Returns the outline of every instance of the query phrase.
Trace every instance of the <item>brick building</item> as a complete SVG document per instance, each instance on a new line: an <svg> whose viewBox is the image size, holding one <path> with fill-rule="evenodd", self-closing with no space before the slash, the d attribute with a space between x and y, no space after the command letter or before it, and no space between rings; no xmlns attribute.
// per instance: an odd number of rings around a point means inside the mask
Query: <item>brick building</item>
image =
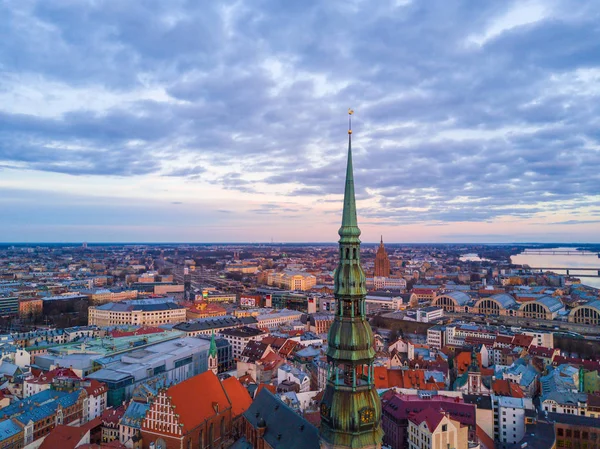
<svg viewBox="0 0 600 449"><path fill-rule="evenodd" d="M152 442L157 449L204 448L223 448L229 446L235 428L234 423L239 415L249 407L251 400L246 390L235 385L237 379L221 383L213 371L207 371L185 381L160 391L153 399L141 425L141 431L144 449L149 449Z"/></svg>

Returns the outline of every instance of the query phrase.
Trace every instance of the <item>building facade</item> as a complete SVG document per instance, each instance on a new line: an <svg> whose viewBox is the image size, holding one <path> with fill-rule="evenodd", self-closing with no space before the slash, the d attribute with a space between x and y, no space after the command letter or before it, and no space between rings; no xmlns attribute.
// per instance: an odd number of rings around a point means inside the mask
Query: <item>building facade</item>
<svg viewBox="0 0 600 449"><path fill-rule="evenodd" d="M413 416L409 417L408 435L409 449L445 449L449 448L458 449L468 449L468 428L457 421L451 419L446 415L432 408L428 408Z"/></svg>
<svg viewBox="0 0 600 449"><path fill-rule="evenodd" d="M89 324L103 327L119 325L136 325L155 326L172 323L180 323L186 321L186 308L170 300L163 299L153 300L139 300L110 303L95 307L89 307L88 311L89 315L88 320Z"/></svg>
<svg viewBox="0 0 600 449"><path fill-rule="evenodd" d="M375 259L375 267L374 276L386 278L390 276L390 262L386 251L383 243L383 239L381 235L380 245L377 251Z"/></svg>

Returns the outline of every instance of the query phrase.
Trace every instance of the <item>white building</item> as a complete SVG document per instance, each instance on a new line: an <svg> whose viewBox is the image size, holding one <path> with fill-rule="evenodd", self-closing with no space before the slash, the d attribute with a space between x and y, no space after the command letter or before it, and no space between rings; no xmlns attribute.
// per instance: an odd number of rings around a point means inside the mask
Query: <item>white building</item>
<svg viewBox="0 0 600 449"><path fill-rule="evenodd" d="M531 398L517 398L492 395L492 403L494 418L494 439L502 443L517 443L521 441L525 435L526 421L526 410L535 410Z"/></svg>
<svg viewBox="0 0 600 449"><path fill-rule="evenodd" d="M174 324L186 321L186 308L174 302L172 298L158 298L151 299L124 301L113 303L107 303L103 305L95 307L89 307L88 312L88 321L90 325L103 326L128 325L137 325L156 326L164 324Z"/></svg>
<svg viewBox="0 0 600 449"><path fill-rule="evenodd" d="M310 377L303 371L288 364L284 364L278 368L278 385L285 381L293 382L299 385L299 392L302 393L310 391Z"/></svg>
<svg viewBox="0 0 600 449"><path fill-rule="evenodd" d="M578 393L562 391L553 391L542 397L543 400L541 404L544 411L555 413L561 413L582 416L596 417L599 412L588 410L587 402L588 400L588 395L584 393Z"/></svg>
<svg viewBox="0 0 600 449"><path fill-rule="evenodd" d="M386 296L374 294L368 294L366 297L366 302L367 306L390 310L399 310L401 305L403 304L403 300L401 296Z"/></svg>
<svg viewBox="0 0 600 449"><path fill-rule="evenodd" d="M235 360L239 359L244 349L249 341L259 341L269 334L257 328L245 326L243 327L220 330L219 335L227 340L230 344L232 348L232 355Z"/></svg>
<svg viewBox="0 0 600 449"><path fill-rule="evenodd" d="M406 289L407 284L405 279L401 278L391 277L375 276L372 278L366 278L366 285L368 289L382 290L392 290L401 291Z"/></svg>
<svg viewBox="0 0 600 449"><path fill-rule="evenodd" d="M91 379L92 380L85 380L81 382L81 386L85 389L88 395L87 398L87 404L88 412L87 417L89 421L97 417L101 416L107 405L107 394L108 390L106 385L95 380Z"/></svg>
<svg viewBox="0 0 600 449"><path fill-rule="evenodd" d="M539 346L547 348L554 348L554 334L550 332L542 332L530 330L523 330L519 332L525 335L531 336L535 339L532 344L534 346Z"/></svg>
<svg viewBox="0 0 600 449"><path fill-rule="evenodd" d="M433 326L427 330L427 344L431 347L438 348L442 348L444 345L444 341L445 327L441 326Z"/></svg>
<svg viewBox="0 0 600 449"><path fill-rule="evenodd" d="M430 306L417 310L417 321L420 322L428 323L443 317L444 311L441 307Z"/></svg>
<svg viewBox="0 0 600 449"><path fill-rule="evenodd" d="M293 310L283 309L278 311L274 311L256 316L257 324L258 327L272 329L276 328L282 325L291 323L295 321L299 321L303 313L298 311Z"/></svg>

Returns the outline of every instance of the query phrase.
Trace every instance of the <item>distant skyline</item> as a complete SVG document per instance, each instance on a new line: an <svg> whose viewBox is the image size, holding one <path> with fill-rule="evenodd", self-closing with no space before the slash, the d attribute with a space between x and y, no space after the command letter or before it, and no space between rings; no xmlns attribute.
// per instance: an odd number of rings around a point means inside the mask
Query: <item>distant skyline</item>
<svg viewBox="0 0 600 449"><path fill-rule="evenodd" d="M181 0L162 2L0 0L0 169L0 242L335 242L340 222L347 141L347 108L355 109L353 144L358 217L362 241L415 243L600 242L600 27L600 3L593 1L409 1L224 1L211 4Z"/></svg>

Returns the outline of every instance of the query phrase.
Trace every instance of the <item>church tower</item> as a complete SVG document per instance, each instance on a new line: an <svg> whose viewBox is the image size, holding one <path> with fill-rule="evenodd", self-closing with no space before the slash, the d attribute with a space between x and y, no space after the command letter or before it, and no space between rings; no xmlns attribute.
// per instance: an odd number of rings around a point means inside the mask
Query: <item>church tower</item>
<svg viewBox="0 0 600 449"><path fill-rule="evenodd" d="M334 275L334 293L336 301L335 319L329 330L327 355L328 367L328 380L320 407L321 421L321 448L326 449L367 448L380 449L383 435L380 423L381 419L381 403L374 384L374 369L373 364L375 353L373 346L374 338L371 328L366 318L366 279L360 264L360 231L357 224L351 145L351 126L349 126L348 154L342 223L339 232L339 263ZM349 110L350 117L354 111Z"/></svg>
<svg viewBox="0 0 600 449"><path fill-rule="evenodd" d="M209 350L208 359L208 369L214 372L215 375L218 374L218 355L214 331L213 332L211 338L210 346Z"/></svg>
<svg viewBox="0 0 600 449"><path fill-rule="evenodd" d="M375 267L374 276L379 277L386 277L386 278L390 276L390 262L386 251L383 243L383 239L381 235L380 245L377 251L375 261Z"/></svg>

